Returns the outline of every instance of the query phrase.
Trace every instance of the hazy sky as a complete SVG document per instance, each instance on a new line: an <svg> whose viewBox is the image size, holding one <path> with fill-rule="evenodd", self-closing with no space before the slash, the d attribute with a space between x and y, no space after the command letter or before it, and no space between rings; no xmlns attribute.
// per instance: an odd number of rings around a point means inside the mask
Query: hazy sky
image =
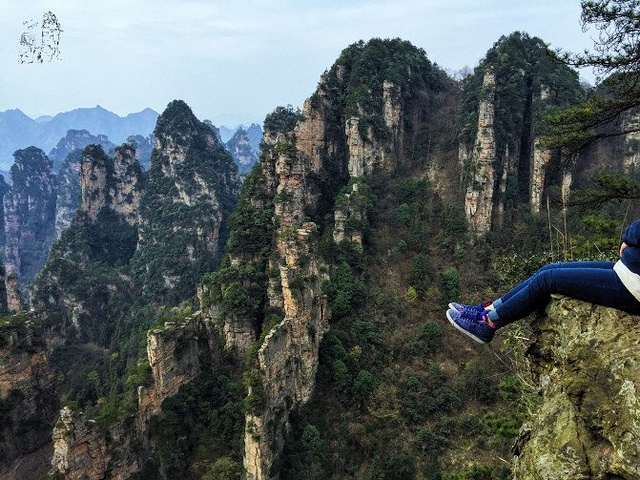
<svg viewBox="0 0 640 480"><path fill-rule="evenodd" d="M343 48L360 39L401 37L426 50L429 58L448 71L454 72L466 66L473 68L500 36L519 29L566 50L581 50L592 45L591 32L583 33L579 21L580 11L579 0L230 0L215 0L0 0L0 111L17 107L32 117L98 105L122 115L149 107L161 112L172 99L181 98L189 104L200 119L208 118L219 124L259 121L277 105L300 105L315 89L320 75L331 66ZM41 18L45 11L52 11L61 23L60 59L40 64L22 64L18 63L19 43L25 20ZM587 80L594 78L585 72Z"/></svg>

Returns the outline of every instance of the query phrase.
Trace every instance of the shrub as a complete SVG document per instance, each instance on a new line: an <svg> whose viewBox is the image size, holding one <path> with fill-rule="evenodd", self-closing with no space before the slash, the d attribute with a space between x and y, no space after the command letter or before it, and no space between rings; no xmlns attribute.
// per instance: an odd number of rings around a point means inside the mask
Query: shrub
<svg viewBox="0 0 640 480"><path fill-rule="evenodd" d="M440 280L442 296L441 302L443 306L445 306L452 301L454 301L459 298L460 294L459 279L459 274L457 268L449 268L441 273Z"/></svg>
<svg viewBox="0 0 640 480"><path fill-rule="evenodd" d="M353 397L360 406L364 406L369 400L375 389L377 383L375 377L369 372L365 370L360 370L353 384Z"/></svg>
<svg viewBox="0 0 640 480"><path fill-rule="evenodd" d="M418 253L413 257L412 264L412 268L410 278L410 283L415 286L416 290L423 296L431 284L431 280L434 274L431 262L428 256L422 253Z"/></svg>
<svg viewBox="0 0 640 480"><path fill-rule="evenodd" d="M411 214L410 207L405 203L404 203L397 207L396 212L396 219L399 224L407 226L411 220Z"/></svg>
<svg viewBox="0 0 640 480"><path fill-rule="evenodd" d="M266 116L263 125L265 131L274 132L280 132L285 133L293 130L298 121L302 119L303 116L299 108L295 109L290 104L285 107L279 106L271 113Z"/></svg>
<svg viewBox="0 0 640 480"><path fill-rule="evenodd" d="M217 459L202 478L202 480L240 480L242 476L243 470L242 466L239 463L228 457L222 457Z"/></svg>
<svg viewBox="0 0 640 480"><path fill-rule="evenodd" d="M442 338L444 334L444 328L439 324L428 322L420 327L419 338L428 352L434 352L438 350L442 344Z"/></svg>
<svg viewBox="0 0 640 480"><path fill-rule="evenodd" d="M409 286L407 289L405 296L410 303L414 303L417 300L418 294L416 290L413 286Z"/></svg>

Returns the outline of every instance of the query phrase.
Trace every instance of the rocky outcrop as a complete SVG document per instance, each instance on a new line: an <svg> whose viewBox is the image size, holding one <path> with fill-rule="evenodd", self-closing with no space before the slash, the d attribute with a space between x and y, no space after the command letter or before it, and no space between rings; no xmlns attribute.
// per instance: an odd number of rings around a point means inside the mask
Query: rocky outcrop
<svg viewBox="0 0 640 480"><path fill-rule="evenodd" d="M110 208L115 212L124 216L125 220L131 225L137 224L137 211L139 204L142 174L140 160L148 162L150 152L146 152L145 148L151 149L149 139L137 135L120 147L111 146L114 158L112 159L105 154L106 150L102 145L95 143L86 150L74 150L66 158L58 174L58 181L56 215L56 235L59 239L61 234L71 223L83 201L83 209L92 208L91 218L95 220L95 216L107 199ZM86 193L90 190L90 194L96 195L95 201L87 199ZM108 181L109 186L108 191L104 191L106 184L100 184ZM86 192L81 201L82 187ZM98 170L94 171L93 162Z"/></svg>
<svg viewBox="0 0 640 480"><path fill-rule="evenodd" d="M532 420L524 425L514 448L516 454L513 471L515 479L598 479L613 478L640 479L640 398L637 393L640 388L640 374L637 366L640 359L640 319L617 310L590 304L565 297L553 298L544 315L533 322L534 338L529 353L535 378L540 388L542 403Z"/></svg>
<svg viewBox="0 0 640 480"><path fill-rule="evenodd" d="M244 465L249 479L277 478L276 461L282 450L291 412L308 401L315 386L319 344L328 327L329 309L321 288L327 270L317 252L318 233L316 224L309 221L308 212L317 208L320 196L311 178L324 168L324 154L333 148L327 141L326 104L307 101L302 116L286 109L277 109L266 123L272 128L266 128L258 178L253 178L244 184L251 196L240 201L239 215L254 216L259 220L258 208L273 208L273 218L266 221L264 233L271 232L272 237L249 248L237 243L243 232L232 232L229 275L251 270L268 271L268 280L259 287L265 290L266 309L283 314L275 321L266 318L261 335L256 330L255 320L242 309L238 312L222 311L226 308L213 305L214 319L225 340L226 348L234 350L242 358L252 351L248 404L249 408L246 419ZM259 336L261 347L250 348ZM233 289L223 285L223 293ZM256 288L250 284L244 288ZM269 253L263 256L268 247Z"/></svg>
<svg viewBox="0 0 640 480"><path fill-rule="evenodd" d="M204 318L201 313L197 312L180 322L166 322L163 328L152 329L147 334L147 353L153 379L153 383L148 387L141 386L138 390L139 412L139 430L146 430L149 419L161 411L162 402L176 394L181 387L197 377L201 370L200 356L205 354L210 365L219 365L220 357L220 350L217 338L211 327L210 321Z"/></svg>
<svg viewBox="0 0 640 480"><path fill-rule="evenodd" d="M65 336L69 334L84 341L100 343L106 347L115 324L125 311L119 302L127 302L133 289L130 275L124 272L115 272L110 268L127 264L136 250L138 236L137 225L142 173L131 145L125 144L115 150L115 159L108 157L99 145L86 146L79 159L77 151L68 156L66 165L71 173L77 167L79 174L77 187L67 190L69 202L79 202L72 219L61 232L61 236L52 248L51 256L30 289L34 309L58 313L57 318L66 320L56 322L53 326ZM63 223L68 222L68 216Z"/></svg>
<svg viewBox="0 0 640 480"><path fill-rule="evenodd" d="M147 351L151 374L151 384L138 387L138 407L135 423L129 418L119 420L107 426L107 431L83 412L72 412L67 406L61 410L53 431L54 452L51 462L54 470L63 474L66 479L125 479L139 471L155 449L150 431L150 425L154 416L162 413L162 402L177 394L181 387L195 379L202 370L202 360L206 361L207 368L216 368L220 362L220 348L218 339L208 319L197 312L176 321L166 322L163 327L150 330L147 335Z"/></svg>
<svg viewBox="0 0 640 480"><path fill-rule="evenodd" d="M215 270L221 256L221 246L226 236L226 222L237 201L240 184L236 167L230 155L222 146L211 129L197 118L184 102L176 100L170 104L160 117L155 131L156 143L145 189L140 201L140 236L137 251L132 263L137 277L148 293L172 302L181 300L195 293L195 285L202 275Z"/></svg>
<svg viewBox="0 0 640 480"><path fill-rule="evenodd" d="M16 273L22 286L29 284L46 261L50 246L55 236L56 178L52 171L52 163L40 149L30 147L14 152L15 163L11 168L12 188L4 197L4 224L6 237L5 254L5 266L8 273Z"/></svg>
<svg viewBox="0 0 640 480"><path fill-rule="evenodd" d="M270 265L279 271L279 282L271 282L269 299L275 302L274 308L284 307L284 319L268 332L259 351L253 374L254 382L250 388L249 395L262 398L258 406L248 413L246 421L244 462L248 479L260 479L277 478L278 472L272 468L284 445L284 433L288 426L291 410L299 407L308 401L315 385L315 374L317 370L319 344L328 327L330 313L327 300L322 294L323 268L317 250L317 226L312 222L305 222L305 208L314 197L308 193L307 174L322 165L315 151L313 156L286 148L283 153L268 157L276 161L272 166L276 179L278 196L274 202L277 221L276 238L277 255ZM296 130L296 134L308 139L307 124L301 121ZM283 134L273 147L276 152L280 141L290 145L296 140Z"/></svg>
<svg viewBox="0 0 640 480"><path fill-rule="evenodd" d="M56 238L60 238L60 236L65 229L69 227L80 205L80 198L81 194L80 187L80 166L82 159L82 150L73 150L65 159L59 171L58 176L55 226L56 234Z"/></svg>
<svg viewBox="0 0 640 480"><path fill-rule="evenodd" d="M389 169L395 167L401 146L401 138L402 113L400 99L400 88L387 79L383 83L382 99L383 107L382 116L385 125L389 131L390 139L379 140L374 132L373 126L369 125L363 128L362 123L365 110L360 109L360 115L348 118L345 125L345 134L347 138L349 153L348 171L351 177L355 177L372 174L375 168Z"/></svg>
<svg viewBox="0 0 640 480"><path fill-rule="evenodd" d="M532 213L536 214L540 213L542 206L545 183L547 176L547 172L551 164L554 153L552 150L542 147L540 137L535 137L533 143L533 157L531 161L530 176L529 184L530 190L529 201ZM551 91L547 86L542 86L540 93L540 100L544 102L549 100ZM556 151L555 154L557 155L560 153Z"/></svg>
<svg viewBox="0 0 640 480"><path fill-rule="evenodd" d="M580 99L583 94L576 73L552 57L541 39L519 32L501 38L489 51L472 74L463 81L461 111L463 120L460 153L463 169L463 186L466 190L465 199L465 210L470 232L474 239L483 238L491 229L511 224L519 218L514 209L524 205L535 214L539 214L548 186L557 186L569 161L561 158L560 151L546 150L540 142L537 120L543 112L570 105Z"/></svg>
<svg viewBox="0 0 640 480"><path fill-rule="evenodd" d="M14 273L10 273L4 277L6 294L6 303L7 309L11 312L16 312L26 309L19 288L19 281L17 275Z"/></svg>
<svg viewBox="0 0 640 480"><path fill-rule="evenodd" d="M465 210L469 228L473 234L478 237L488 233L491 227L493 206L493 198L496 173L494 169L494 165L496 154L494 128L494 110L496 78L493 71L487 70L484 74L482 86L483 95L480 100L478 118L478 125L475 143L469 160L464 162L464 168L468 169L470 177L465 196Z"/></svg>
<svg viewBox="0 0 640 480"><path fill-rule="evenodd" d="M6 241L6 236L4 226L5 213L4 210L4 204L3 200L6 193L10 190L10 186L7 184L3 175L0 175L0 248L4 252Z"/></svg>
<svg viewBox="0 0 640 480"><path fill-rule="evenodd" d="M333 239L338 244L346 240L354 243L362 247L363 234L362 230L366 217L366 206L359 201L359 188L363 187L357 183L351 184L351 193L345 194L336 201L336 205L334 213L334 224Z"/></svg>
<svg viewBox="0 0 640 480"><path fill-rule="evenodd" d="M126 421L113 423L106 431L95 421L82 412L73 411L68 407L64 407L60 412L52 432L53 446L53 452L50 463L53 474L62 475L65 480L124 480L133 476L141 469L141 463L147 458L139 459L140 449L144 444L144 440Z"/></svg>
<svg viewBox="0 0 640 480"><path fill-rule="evenodd" d="M147 351L151 374L151 384L138 387L138 408L134 423L133 418L124 418L105 426L100 426L87 414L64 407L60 412L52 434L54 451L51 460L54 471L63 474L65 479L126 479L138 472L155 452L155 448L150 427L154 417L162 413L162 403L179 392L180 388L195 379L203 369L202 361L206 362L207 368L215 368L220 364L221 354L220 344L209 319L196 312L177 321L166 322L163 327L150 330L147 335ZM160 478L168 478L164 473Z"/></svg>
<svg viewBox="0 0 640 480"><path fill-rule="evenodd" d="M105 207L109 206L111 202L110 195L111 189L107 187L107 177L113 177L113 165L109 158L102 149L91 146L85 150L80 167L81 205L81 209L93 223L95 222L99 212Z"/></svg>
<svg viewBox="0 0 640 480"><path fill-rule="evenodd" d="M182 324L177 324L173 322L166 322L163 329L150 330L147 335L147 353L154 380L152 388L139 387L138 393L141 417L146 420L159 412L162 402L166 399L176 394L181 386L187 383L197 376L200 371L200 367L198 359L197 337L193 318Z"/></svg>
<svg viewBox="0 0 640 480"><path fill-rule="evenodd" d="M637 170L640 165L640 113L636 107L628 112L625 112L620 120L620 131L627 131L628 133L622 136L622 146L616 146L622 149L621 168L626 174Z"/></svg>
<svg viewBox="0 0 640 480"><path fill-rule="evenodd" d="M32 325L38 320L35 316L23 314L3 318L0 323L0 440L0 478L11 480L20 480L26 478L35 478L49 470L48 460L52 450L51 439L51 428L58 406L56 392L58 379L49 363L49 353L45 341L35 330Z"/></svg>
<svg viewBox="0 0 640 480"><path fill-rule="evenodd" d="M128 224L132 226L137 226L140 197L142 172L139 164L136 159L134 147L126 143L116 149L114 160L109 158L99 146L89 146L84 151L80 169L81 204L80 209L91 221L95 222L100 212L105 208L111 210Z"/></svg>
<svg viewBox="0 0 640 480"><path fill-rule="evenodd" d="M250 141L248 131L240 127L229 141L225 145L226 149L230 152L235 162L238 166L238 170L240 174L245 174L249 173L255 164L259 161L258 151L253 148Z"/></svg>
<svg viewBox="0 0 640 480"><path fill-rule="evenodd" d="M100 399L75 397L70 409L62 409L54 433L55 452L53 462L55 472L67 478L128 478L145 466L165 477L162 462L150 458L156 453L157 416L161 414L161 404L202 372L204 361L208 370L218 364L221 349L210 320L197 313L149 332L149 372L137 357L120 358L120 345L139 334L138 302L145 287L149 302L168 302L189 297L203 273L214 270L224 236L225 222L234 204L239 183L231 157L181 101L173 114L161 118L158 129L158 149L154 153L154 167L150 173L144 214L140 211L142 182L141 171L132 146L126 144L116 149L114 158L108 157L99 145L86 146L79 164L80 204L77 213L52 250L52 255L32 290L35 307L51 313L46 330L62 334L69 343L91 352L87 364L101 368L126 369L133 361L141 383L126 384L126 412L106 402L121 402L104 394ZM164 272L173 268L172 274L187 287L172 298L163 297L164 278L157 270ZM143 222L144 240L139 251L149 256L132 260L137 245L139 222ZM68 382L73 382L78 369L58 364ZM155 271L141 284L135 279L147 266ZM138 385L138 411L134 412L135 389ZM44 424L49 430L49 440L54 422L52 418Z"/></svg>
<svg viewBox="0 0 640 480"><path fill-rule="evenodd" d="M64 475L65 480L79 480L83 479L94 480L105 478L111 458L109 454L105 434L100 429L95 421L87 420L84 415L75 415L68 407L64 407L61 411L58 419L54 427L52 436L54 444L54 450L51 462L54 470Z"/></svg>
<svg viewBox="0 0 640 480"><path fill-rule="evenodd" d="M552 157L552 151L540 146L540 141L537 137L534 142L534 147L531 171L530 192L530 203L532 213L537 214L540 212L542 205L543 194L545 183L546 172Z"/></svg>

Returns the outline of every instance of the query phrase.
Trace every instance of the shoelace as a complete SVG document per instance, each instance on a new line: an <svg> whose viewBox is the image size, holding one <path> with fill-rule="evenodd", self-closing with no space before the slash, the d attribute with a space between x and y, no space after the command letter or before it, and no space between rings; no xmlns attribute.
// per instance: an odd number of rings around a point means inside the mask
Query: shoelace
<svg viewBox="0 0 640 480"><path fill-rule="evenodd" d="M480 321L482 321L482 319L484 311L480 312L481 311L464 310L466 311L460 312L461 317L467 320L479 322Z"/></svg>

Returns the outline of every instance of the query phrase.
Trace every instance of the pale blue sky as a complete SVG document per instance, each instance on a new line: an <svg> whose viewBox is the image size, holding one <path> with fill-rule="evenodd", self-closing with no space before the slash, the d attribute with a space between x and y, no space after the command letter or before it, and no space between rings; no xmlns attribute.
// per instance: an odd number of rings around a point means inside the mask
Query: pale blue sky
<svg viewBox="0 0 640 480"><path fill-rule="evenodd" d="M343 48L360 39L401 37L426 50L429 58L451 73L468 66L472 69L500 36L519 29L566 50L580 50L591 46L590 32L583 33L579 21L580 11L579 0L315 0L182 0L31 0L27 2L0 0L0 111L17 107L32 117L98 105L122 115L150 107L160 112L174 98L184 99L200 118L208 118L219 124L259 121L277 105L300 105L315 90L320 74L331 66ZM63 30L60 46L61 59L50 63L23 65L18 63L19 40L27 18L40 18L45 11L55 12ZM585 71L588 81L594 77Z"/></svg>

